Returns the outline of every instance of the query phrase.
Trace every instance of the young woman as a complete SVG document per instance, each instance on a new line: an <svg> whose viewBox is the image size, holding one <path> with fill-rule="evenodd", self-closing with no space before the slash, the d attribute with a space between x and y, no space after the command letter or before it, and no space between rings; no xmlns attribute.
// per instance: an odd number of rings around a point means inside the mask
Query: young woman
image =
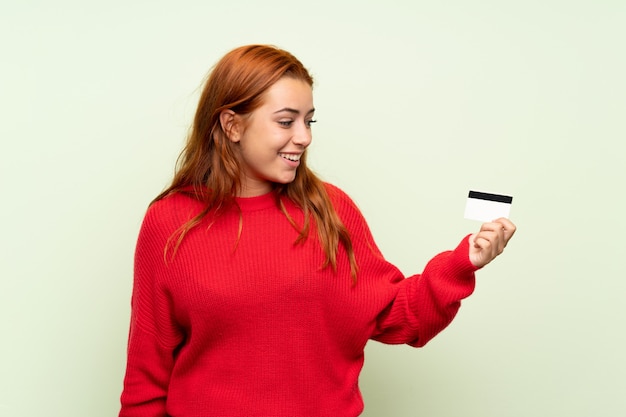
<svg viewBox="0 0 626 417"><path fill-rule="evenodd" d="M232 50L217 63L206 82L189 137L172 184L153 201L146 214L137 242L127 365L120 417L292 416L358 416L364 408L357 381L363 364L365 344L371 339L390 344L422 346L450 323L464 298L474 290L474 272L501 254L516 227L504 218L483 225L478 233L465 237L456 249L436 255L420 274L406 278L381 255L357 206L338 188L321 181L306 166L306 150L312 139L311 130L314 118L311 75L291 53L270 46L251 45Z"/></svg>

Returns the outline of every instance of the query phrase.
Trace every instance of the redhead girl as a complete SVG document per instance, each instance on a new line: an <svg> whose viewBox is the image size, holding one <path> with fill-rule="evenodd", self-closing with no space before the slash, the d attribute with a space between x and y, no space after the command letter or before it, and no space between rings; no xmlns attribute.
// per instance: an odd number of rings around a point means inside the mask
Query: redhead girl
<svg viewBox="0 0 626 417"><path fill-rule="evenodd" d="M484 224L476 234L465 236L456 248L432 257L421 273L406 277L382 256L357 205L340 189L322 181L307 167L306 159L315 120L311 75L292 54L272 46L250 45L231 50L215 65L202 92L192 128L171 185L151 203L144 218L136 248L127 366L119 417L256 417L351 417L360 415L364 406L358 384L366 343L371 339L390 344L424 345L451 322L464 298L474 290L475 272L501 254L516 228L507 218Z"/></svg>

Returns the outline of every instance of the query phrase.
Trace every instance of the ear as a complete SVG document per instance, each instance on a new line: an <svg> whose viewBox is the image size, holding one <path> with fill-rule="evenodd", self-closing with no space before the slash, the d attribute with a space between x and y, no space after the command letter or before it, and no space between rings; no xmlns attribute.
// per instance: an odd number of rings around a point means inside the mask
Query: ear
<svg viewBox="0 0 626 417"><path fill-rule="evenodd" d="M225 133L229 140L233 142L240 142L241 128L240 121L238 115L233 111L229 109L225 109L220 114L220 122L222 129Z"/></svg>

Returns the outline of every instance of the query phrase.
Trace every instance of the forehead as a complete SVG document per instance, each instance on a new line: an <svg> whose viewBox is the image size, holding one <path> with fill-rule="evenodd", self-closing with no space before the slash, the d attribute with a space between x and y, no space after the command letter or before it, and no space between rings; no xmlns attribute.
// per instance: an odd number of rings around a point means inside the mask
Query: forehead
<svg viewBox="0 0 626 417"><path fill-rule="evenodd" d="M277 106L281 108L284 107L290 107L308 111L312 108L313 100L312 89L310 85L305 81L289 77L283 77L274 84L264 93L263 100L263 106L273 107Z"/></svg>

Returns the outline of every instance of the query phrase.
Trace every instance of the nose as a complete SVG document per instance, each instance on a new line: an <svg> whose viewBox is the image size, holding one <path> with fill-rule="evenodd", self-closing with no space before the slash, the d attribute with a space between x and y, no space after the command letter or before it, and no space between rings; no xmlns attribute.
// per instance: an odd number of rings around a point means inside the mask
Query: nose
<svg viewBox="0 0 626 417"><path fill-rule="evenodd" d="M292 142L297 145L301 146L304 148L308 147L312 141L312 134L310 126L305 122L299 123L294 133L292 138Z"/></svg>

